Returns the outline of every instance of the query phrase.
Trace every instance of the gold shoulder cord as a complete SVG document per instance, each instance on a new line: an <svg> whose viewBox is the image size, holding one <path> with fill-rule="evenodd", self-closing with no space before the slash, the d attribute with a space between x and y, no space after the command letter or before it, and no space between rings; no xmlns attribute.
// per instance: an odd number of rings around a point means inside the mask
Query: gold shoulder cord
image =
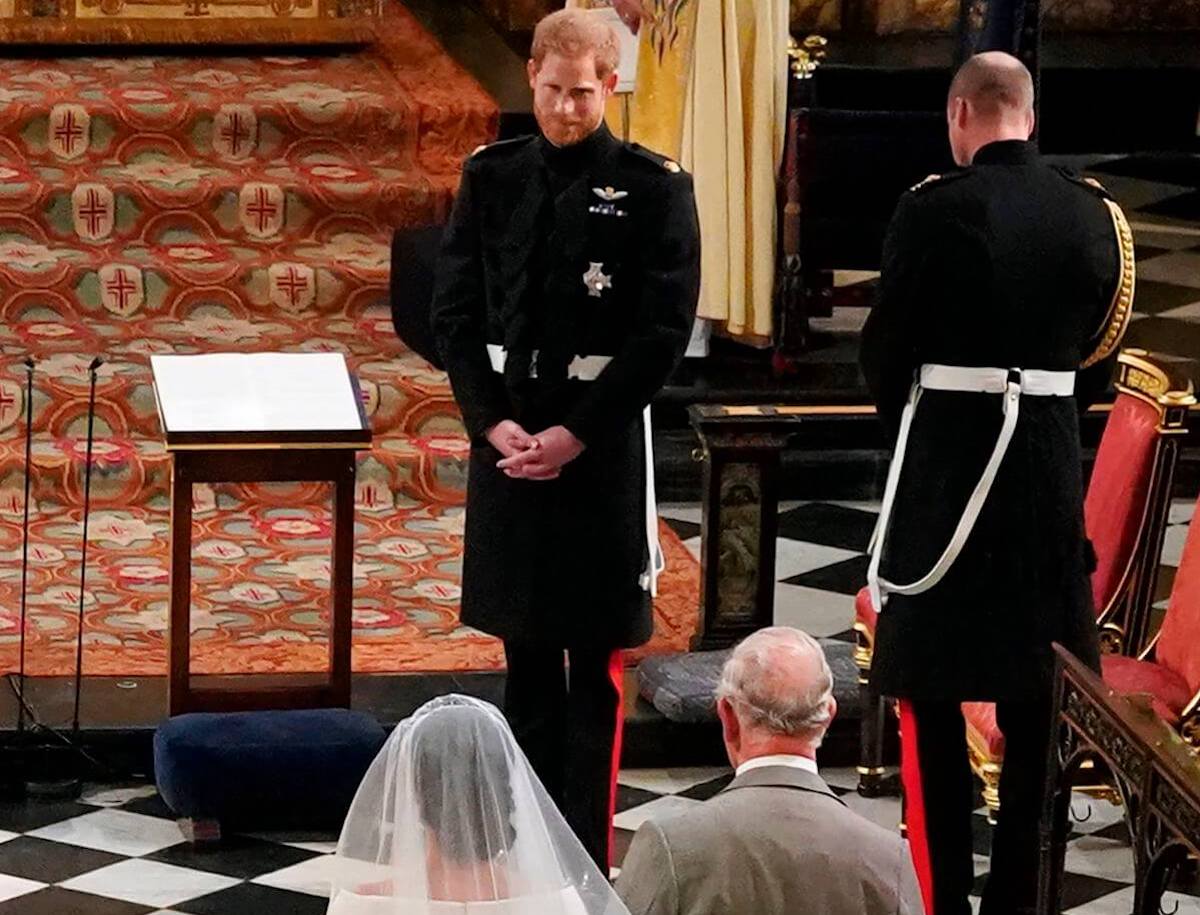
<svg viewBox="0 0 1200 915"><path fill-rule="evenodd" d="M1120 279L1104 324L1099 328L1102 335L1095 351L1084 360L1080 367L1085 369L1107 358L1119 345L1131 319L1136 277L1136 265L1132 231L1119 205L1110 200L1104 200L1112 218L1117 239L1120 259Z"/></svg>

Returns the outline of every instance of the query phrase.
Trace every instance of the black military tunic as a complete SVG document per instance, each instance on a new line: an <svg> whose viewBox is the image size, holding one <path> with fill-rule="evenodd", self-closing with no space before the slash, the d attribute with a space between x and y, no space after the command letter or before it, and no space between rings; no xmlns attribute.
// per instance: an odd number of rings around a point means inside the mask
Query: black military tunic
<svg viewBox="0 0 1200 915"><path fill-rule="evenodd" d="M1052 639L1095 664L1098 654L1083 517L1078 414L1108 386L1117 339L1103 339L1117 315L1122 253L1105 191L1041 162L1031 144L1006 140L982 148L970 168L926 182L901 198L885 246L880 296L863 332L861 365L883 420L894 438L914 374L922 364L1074 371L1089 360L1093 363L1077 380L1075 398L1024 396L1019 422L995 484L963 552L942 582L920 595L891 594L877 624L871 679L884 695L969 700L1030 697L1048 672ZM901 583L918 579L932 567L946 545L995 444L1002 417L999 396L926 390L916 412L882 566L884 578Z"/></svg>
<svg viewBox="0 0 1200 915"><path fill-rule="evenodd" d="M611 860L611 827L623 716L621 648L642 644L652 633L651 597L641 581L649 560L643 410L683 356L694 319L699 287L699 235L691 179L673 162L635 145L617 142L603 125L579 144L558 149L540 136L499 143L479 151L467 163L445 240L433 305L434 331L471 439L461 620L504 639L507 667L504 709L514 733L545 786L603 873ZM511 480L495 466L501 456L484 438L491 425L513 419L532 435L561 424L585 444L585 450L552 481ZM569 661L569 689L564 672L564 648Z"/></svg>
<svg viewBox="0 0 1200 915"><path fill-rule="evenodd" d="M638 583L647 561L642 411L676 366L687 345L698 297L699 241L691 179L675 163L635 145L618 142L604 126L578 145L558 149L539 136L492 144L468 160L445 239L433 309L434 328L471 440L461 620L494 635L566 646L580 642L627 648L645 642L652 630L648 593ZM494 466L501 457L485 439L486 430L503 419L516 420L530 435L563 424L587 446L555 481L512 480ZM577 357L612 356L612 361L595 381L568 379L568 365ZM489 360L487 345L504 348L506 361L502 375Z"/></svg>
<svg viewBox="0 0 1200 915"><path fill-rule="evenodd" d="M971 168L923 183L901 199L886 239L879 300L863 332L862 366L881 417L894 437L916 372L924 365L1077 372L1074 397L1021 394L1016 428L993 485L961 553L944 578L922 593L890 593L877 622L871 674L873 688L901 699L902 765L912 853L929 909L943 915L969 915L973 879L971 813L974 795L960 702L993 699L1006 744L999 790L1001 807L980 911L985 915L1032 913L1036 896L1038 823L1050 727L1051 643L1058 640L1094 667L1100 662L1089 573L1092 566L1084 525L1078 413L1107 387L1117 346L1127 324L1132 290L1132 239L1124 218L1102 189L1042 163L1030 143L1002 140L979 149ZM1001 395L925 389L917 405L882 558L882 578L902 584L919 580L933 567L946 547L995 446L1003 417Z"/></svg>

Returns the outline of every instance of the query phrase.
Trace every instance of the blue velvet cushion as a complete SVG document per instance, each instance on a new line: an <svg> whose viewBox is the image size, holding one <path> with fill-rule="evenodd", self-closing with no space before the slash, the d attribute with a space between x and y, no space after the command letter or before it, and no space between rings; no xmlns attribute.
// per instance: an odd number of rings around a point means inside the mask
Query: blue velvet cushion
<svg viewBox="0 0 1200 915"><path fill-rule="evenodd" d="M154 740L155 775L159 793L178 816L221 821L222 827L333 829L339 828L362 778L387 737L383 728L371 715L342 709L186 714L171 719L158 727Z"/></svg>
<svg viewBox="0 0 1200 915"><path fill-rule="evenodd" d="M671 722L696 723L716 720L715 694L723 666L731 652L726 650L648 657L638 667L639 694ZM854 644L832 639L819 639L834 678L834 695L838 703L840 717L853 718L861 715L861 702L858 690L858 670L853 659Z"/></svg>

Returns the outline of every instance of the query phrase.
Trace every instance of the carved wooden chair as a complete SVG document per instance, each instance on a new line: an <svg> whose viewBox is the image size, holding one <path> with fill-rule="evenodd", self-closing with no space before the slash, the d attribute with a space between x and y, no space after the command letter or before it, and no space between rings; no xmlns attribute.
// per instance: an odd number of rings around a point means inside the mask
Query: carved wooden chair
<svg viewBox="0 0 1200 915"><path fill-rule="evenodd" d="M1092 582L1103 651L1113 655L1136 655L1147 642L1151 598L1165 530L1174 470L1190 404L1195 403L1190 382L1177 382L1143 350L1124 350L1118 357L1117 394L1105 425L1085 500L1085 525L1098 559ZM859 667L864 712L858 791L870 797L882 791L882 745L887 709L881 698L870 689L869 680L876 616L865 588L856 598L856 662ZM1003 757L1003 737L995 721L995 706L990 703L965 703L963 707L972 766L984 783L984 799L993 817L999 806L998 785Z"/></svg>
<svg viewBox="0 0 1200 915"><path fill-rule="evenodd" d="M1175 577L1167 609L1160 629L1148 646L1136 657L1106 655L1101 659L1104 681L1122 694L1149 694L1152 710L1176 729L1194 752L1200 753L1200 523L1193 523L1189 531L1182 558Z"/></svg>

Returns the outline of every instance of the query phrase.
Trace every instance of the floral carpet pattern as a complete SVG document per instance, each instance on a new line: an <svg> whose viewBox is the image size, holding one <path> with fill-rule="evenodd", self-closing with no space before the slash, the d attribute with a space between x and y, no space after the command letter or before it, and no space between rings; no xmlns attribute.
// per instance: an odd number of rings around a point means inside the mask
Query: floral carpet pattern
<svg viewBox="0 0 1200 915"><path fill-rule="evenodd" d="M18 667L26 415L33 429L26 668L33 675L72 674L80 599L80 568L90 362L98 355L87 578L82 588L85 674L122 676L166 673L170 459L162 446L148 355L224 351L342 351L359 379L376 442L359 460L357 512L354 669L373 672L493 669L503 662L498 643L457 623L466 444L447 379L395 339L387 299L391 230L445 219L465 155L495 134L497 107L400 6L392 2L385 11L385 39L373 50L319 57L7 59L0 74L0 672ZM193 668L200 673L324 670L329 541L327 494L320 486L294 485L198 488L194 533ZM669 569L656 606L656 634L647 651L684 650L696 626L699 575L692 554L664 527ZM35 359L31 402L26 404L27 356Z"/></svg>

